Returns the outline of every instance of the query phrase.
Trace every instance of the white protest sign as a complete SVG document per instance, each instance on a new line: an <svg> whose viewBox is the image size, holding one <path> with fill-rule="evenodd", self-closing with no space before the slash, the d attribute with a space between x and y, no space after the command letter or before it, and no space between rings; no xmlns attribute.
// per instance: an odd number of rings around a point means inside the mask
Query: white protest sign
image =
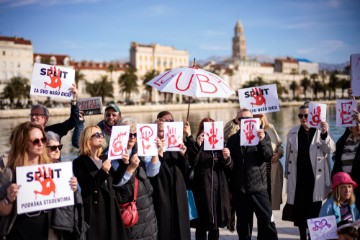
<svg viewBox="0 0 360 240"><path fill-rule="evenodd" d="M353 96L360 96L360 54L352 54L350 57L351 76L351 87L353 91Z"/></svg>
<svg viewBox="0 0 360 240"><path fill-rule="evenodd" d="M224 131L223 122L221 121L218 121L214 122L204 122L204 150L222 150L224 147Z"/></svg>
<svg viewBox="0 0 360 240"><path fill-rule="evenodd" d="M137 134L138 152L138 156L154 156L158 155L158 151L156 143L157 133L157 124L137 124Z"/></svg>
<svg viewBox="0 0 360 240"><path fill-rule="evenodd" d="M78 99L78 103L79 111L82 111L84 115L92 115L101 114L102 112L102 98L100 97L94 97L90 98L80 98Z"/></svg>
<svg viewBox="0 0 360 240"><path fill-rule="evenodd" d="M180 151L180 147L183 142L183 122L164 122L164 136L166 141L165 142L166 151Z"/></svg>
<svg viewBox="0 0 360 240"><path fill-rule="evenodd" d="M17 197L17 212L18 214L49 209L72 205L74 205L74 193L69 184L70 179L73 175L72 166L72 162L65 162L61 163L57 163L38 165L16 167L16 184L21 185Z"/></svg>
<svg viewBox="0 0 360 240"><path fill-rule="evenodd" d="M31 84L30 95L46 96L50 97L54 97L66 99L72 99L72 93L69 89L75 82L75 70L73 69L58 66L46 65L48 64L35 63L33 69Z"/></svg>
<svg viewBox="0 0 360 240"><path fill-rule="evenodd" d="M258 144L259 142L259 137L257 136L257 132L260 128L260 119L258 118L244 118L246 119L241 119L241 131L240 142L240 146L254 146Z"/></svg>
<svg viewBox="0 0 360 240"><path fill-rule="evenodd" d="M343 126L347 127L350 126L355 126L356 124L356 122L353 117L353 113L352 111L357 109L357 102L354 100L336 100L336 126Z"/></svg>
<svg viewBox="0 0 360 240"><path fill-rule="evenodd" d="M122 154L125 153L125 149L127 149L128 141L129 139L130 127L131 126L128 125L124 126L113 126L112 128L111 135L109 143L108 159L111 160L118 159L122 159Z"/></svg>
<svg viewBox="0 0 360 240"><path fill-rule="evenodd" d="M327 105L313 102L311 102L309 103L308 116L308 126L311 128L316 128L320 127L320 123L326 121L326 109Z"/></svg>
<svg viewBox="0 0 360 240"><path fill-rule="evenodd" d="M327 216L310 219L307 220L308 230L309 228L310 238L313 240L337 239L338 239L337 232L336 234L337 228L336 220L334 215L330 215L332 216Z"/></svg>
<svg viewBox="0 0 360 240"><path fill-rule="evenodd" d="M246 88L238 90L240 108L245 108L251 110L252 114L256 114L280 111L279 105L279 101L277 91L276 84L270 84L272 85L267 85L256 87Z"/></svg>

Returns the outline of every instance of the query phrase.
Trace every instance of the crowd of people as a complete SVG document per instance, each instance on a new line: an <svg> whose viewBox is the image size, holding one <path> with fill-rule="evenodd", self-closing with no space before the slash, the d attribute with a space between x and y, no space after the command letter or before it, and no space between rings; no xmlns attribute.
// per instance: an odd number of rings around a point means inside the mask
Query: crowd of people
<svg viewBox="0 0 360 240"><path fill-rule="evenodd" d="M307 123L309 113L308 104L300 106L298 112L299 124L288 131L286 148L285 150L275 127L267 121L265 114L253 115L250 109L242 109L236 112L236 117L227 123L224 128L225 145L222 150L204 151L204 123L217 121L207 117L201 120L196 134L192 133L190 123L185 120L183 141L179 146L180 151L166 151L164 123L177 121L168 110L159 112L153 123L157 124L158 133L156 139L157 155L150 157L138 155L136 119L123 117L119 106L110 103L105 109L103 119L96 125L85 126L85 120L77 105L76 97L77 89L73 85L70 118L59 124L47 125L49 110L40 104L31 108L29 121L16 126L9 139L10 149L0 160L1 174L0 185L0 239L116 239L191 240L190 228L195 228L195 239L200 240L217 240L220 236L219 228L235 227L240 240L251 239L254 212L258 223L258 240L279 239L272 211L279 210L282 203L283 178L287 179L287 195L286 204L291 211L286 213L288 217L299 229L300 240L309 239L307 219L323 216L334 215L338 226L346 225L359 219L360 199L358 185L360 181L360 114L356 111L352 112L357 126L347 128L335 145L327 122L321 122L320 128L310 128ZM22 214L17 213L16 202L21 186L16 183L16 167L61 162L62 138L73 128L72 145L79 149L79 155L73 162L73 176L69 181L69 186L74 193L75 205ZM123 125L130 126L129 139L121 159L108 160L109 143L113 126ZM241 146L241 119L259 118L262 127L256 132L259 142L256 146ZM130 226L122 217L121 206L135 201L137 212L136 220ZM190 221L187 189L193 192L198 217ZM347 231L342 228L338 236L346 239L356 239L358 235L356 228L348 227ZM280 160L285 155L285 173ZM237 222L234 227L234 215Z"/></svg>

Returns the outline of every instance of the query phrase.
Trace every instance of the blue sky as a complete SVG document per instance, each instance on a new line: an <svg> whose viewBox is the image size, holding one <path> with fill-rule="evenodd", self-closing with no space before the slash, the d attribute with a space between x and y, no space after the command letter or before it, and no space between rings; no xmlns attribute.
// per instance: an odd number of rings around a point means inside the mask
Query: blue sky
<svg viewBox="0 0 360 240"><path fill-rule="evenodd" d="M129 55L130 42L135 41L145 44L158 43L164 45L174 46L178 49L189 50L190 58L203 59L213 56L231 56L232 39L236 22L240 20L243 25L247 43L247 51L249 55L264 55L274 57L289 56L299 58L306 58L312 61L330 63L343 63L349 60L350 53L360 53L360 0L207 0L166 0L11 0L0 0L0 35L22 37L32 41L34 52L41 53L68 54L75 60L109 61L119 59L127 59Z"/></svg>

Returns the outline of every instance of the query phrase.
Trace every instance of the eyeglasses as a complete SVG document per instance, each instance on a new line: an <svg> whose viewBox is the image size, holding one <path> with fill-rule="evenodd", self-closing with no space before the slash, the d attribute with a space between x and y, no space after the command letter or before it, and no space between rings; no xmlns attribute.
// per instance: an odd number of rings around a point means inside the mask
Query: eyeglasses
<svg viewBox="0 0 360 240"><path fill-rule="evenodd" d="M136 138L137 137L137 133L129 133L129 138L133 137Z"/></svg>
<svg viewBox="0 0 360 240"><path fill-rule="evenodd" d="M30 114L29 115L29 116L33 117L46 116L44 114L36 113L32 113Z"/></svg>
<svg viewBox="0 0 360 240"><path fill-rule="evenodd" d="M241 120L246 119L250 119L252 117L240 117L239 116L238 121L241 122Z"/></svg>
<svg viewBox="0 0 360 240"><path fill-rule="evenodd" d="M41 141L42 144L44 144L48 141L47 140L46 138L43 138L39 139L29 140L30 143L31 141L34 146L36 145L39 145Z"/></svg>
<svg viewBox="0 0 360 240"><path fill-rule="evenodd" d="M100 132L96 132L95 134L91 135L91 138L95 137L98 138L104 138L104 134Z"/></svg>
<svg viewBox="0 0 360 240"><path fill-rule="evenodd" d="M60 152L63 146L61 143L60 145L48 146L46 147L52 151L56 151L56 149L59 149Z"/></svg>
<svg viewBox="0 0 360 240"><path fill-rule="evenodd" d="M106 117L108 118L112 116L113 118L114 116L114 118L119 116L119 114L117 113L106 113L105 116Z"/></svg>
<svg viewBox="0 0 360 240"><path fill-rule="evenodd" d="M165 119L159 118L158 120L162 122L174 122L174 120L172 119Z"/></svg>
<svg viewBox="0 0 360 240"><path fill-rule="evenodd" d="M298 116L301 120L303 117L308 118L308 114L303 114L305 115L301 114L298 114Z"/></svg>

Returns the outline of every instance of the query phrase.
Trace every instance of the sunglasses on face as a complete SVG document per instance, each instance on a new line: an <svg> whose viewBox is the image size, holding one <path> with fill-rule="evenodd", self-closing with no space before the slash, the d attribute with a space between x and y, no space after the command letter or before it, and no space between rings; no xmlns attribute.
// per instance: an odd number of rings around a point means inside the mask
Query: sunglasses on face
<svg viewBox="0 0 360 240"><path fill-rule="evenodd" d="M137 137L137 133L129 133L129 138L133 137L136 138Z"/></svg>
<svg viewBox="0 0 360 240"><path fill-rule="evenodd" d="M239 116L238 121L241 122L241 120L246 119L250 119L252 117L240 117Z"/></svg>
<svg viewBox="0 0 360 240"><path fill-rule="evenodd" d="M308 114L298 114L298 116L301 120L303 117L308 118Z"/></svg>
<svg viewBox="0 0 360 240"><path fill-rule="evenodd" d="M174 122L174 120L172 119L165 119L159 118L158 120L162 122Z"/></svg>
<svg viewBox="0 0 360 240"><path fill-rule="evenodd" d="M31 117L33 117L46 116L44 114L36 113L32 113L28 115Z"/></svg>
<svg viewBox="0 0 360 240"><path fill-rule="evenodd" d="M46 147L52 151L56 151L57 147L58 148L60 152L63 146L61 143L60 145L48 146Z"/></svg>
<svg viewBox="0 0 360 240"><path fill-rule="evenodd" d="M96 138L104 138L104 134L100 132L96 132L95 134L91 135L91 138L95 137Z"/></svg>
<svg viewBox="0 0 360 240"><path fill-rule="evenodd" d="M43 138L39 139L30 140L29 139L30 143L31 141L34 146L36 145L39 145L41 141L42 144L44 144L48 141L47 140L46 138Z"/></svg>

